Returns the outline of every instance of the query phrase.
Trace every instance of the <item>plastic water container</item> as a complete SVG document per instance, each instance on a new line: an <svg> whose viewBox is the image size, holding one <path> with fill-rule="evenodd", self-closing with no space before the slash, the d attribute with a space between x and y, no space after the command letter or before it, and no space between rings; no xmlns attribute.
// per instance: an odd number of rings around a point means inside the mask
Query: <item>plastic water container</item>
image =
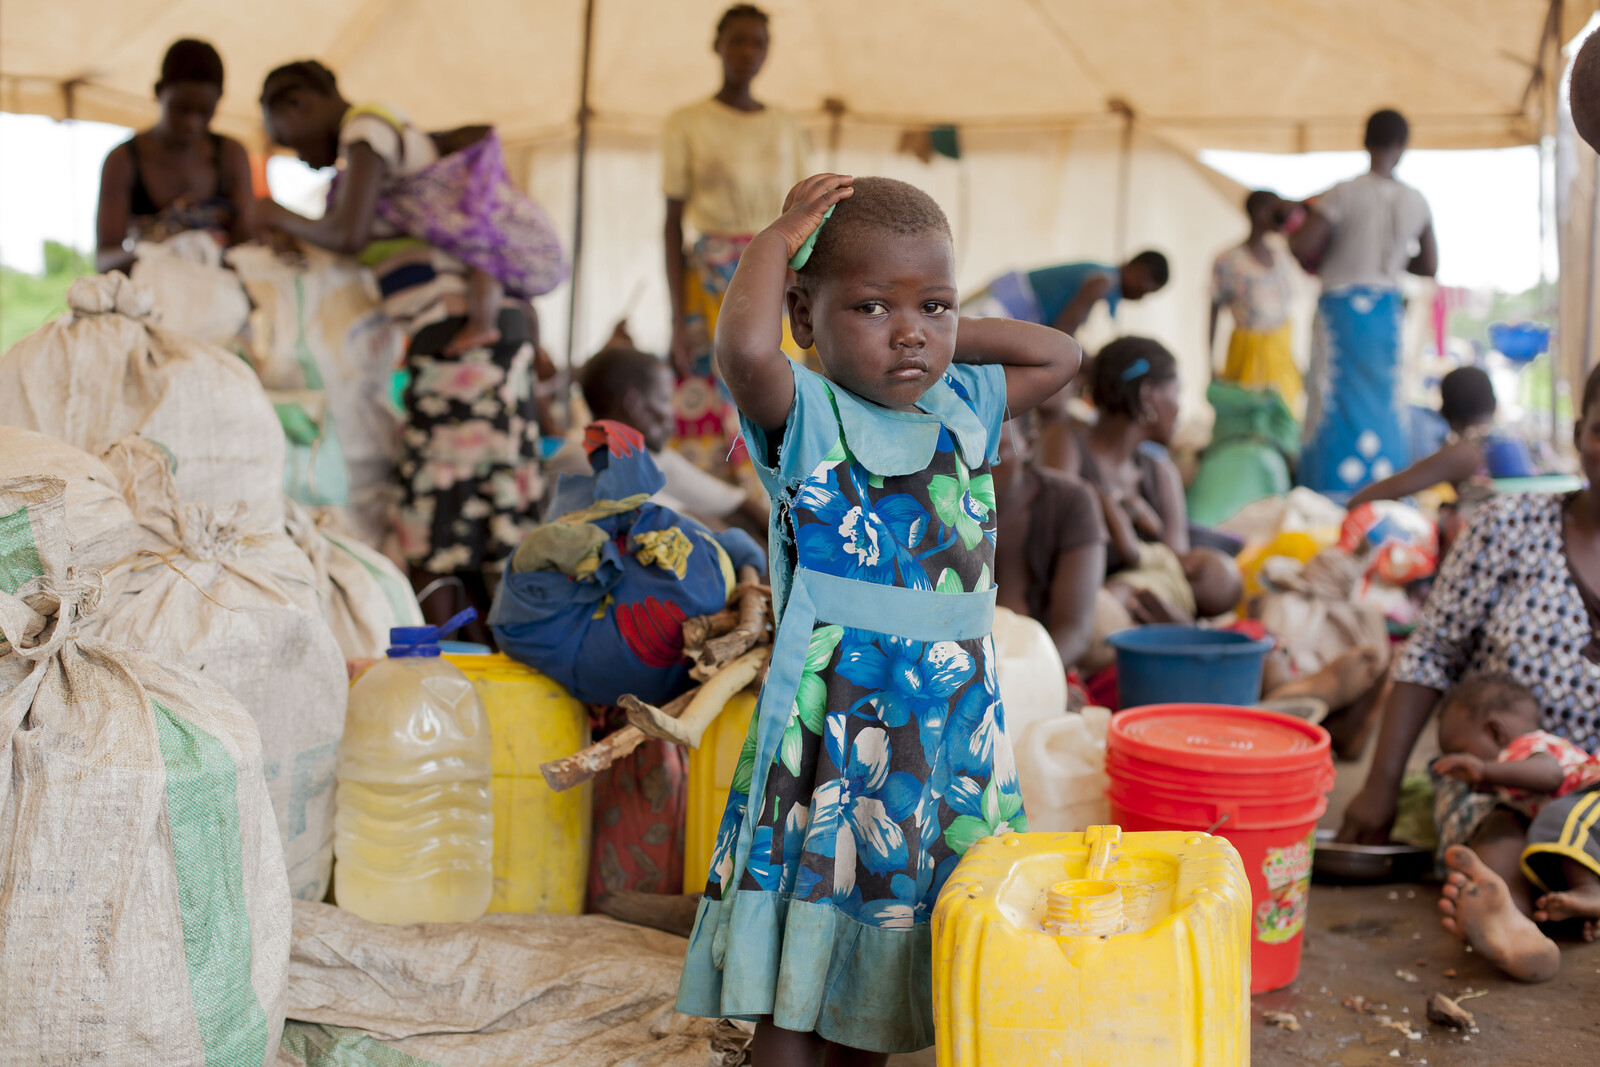
<svg viewBox="0 0 1600 1067"><path fill-rule="evenodd" d="M1197 833L1121 833L1116 826L1094 826L1085 833L1026 833L984 838L969 849L940 894L932 919L934 1008L938 1067L1056 1067L1241 1067L1249 1062L1249 891L1238 854L1225 839Z"/></svg>
<svg viewBox="0 0 1600 1067"><path fill-rule="evenodd" d="M470 608L444 626L393 628L388 657L362 674L352 686L336 770L337 788L335 895L339 906L371 921L396 924L472 921L484 915L493 894L493 814L491 804L491 741L485 708L467 675L440 657L438 639L476 615Z"/></svg>
<svg viewBox="0 0 1600 1067"><path fill-rule="evenodd" d="M590 744L589 724L585 708L554 680L502 654L489 654L486 648L483 654L445 654L445 658L470 679L486 709L492 743L492 796L494 820L493 893L488 912L576 915L583 913L590 849L593 786L588 782L559 794L551 789L539 771L540 764L567 756Z"/></svg>
<svg viewBox="0 0 1600 1067"><path fill-rule="evenodd" d="M756 706L756 695L748 690L736 694L706 729L698 748L689 750L688 756L684 869L683 888L685 893L700 893L705 890L717 832L726 809L727 800Z"/></svg>
<svg viewBox="0 0 1600 1067"><path fill-rule="evenodd" d="M1082 831L1090 826L1109 823L1109 805L1106 798L1105 739L1112 714L1105 708L1088 707L1081 713L1068 713L1030 723L1013 742L1017 771L1030 830L1055 832Z"/></svg>
<svg viewBox="0 0 1600 1067"><path fill-rule="evenodd" d="M1065 672L1057 646L1047 630L1038 621L1005 608L995 608L992 638L997 681L1003 704L1006 729L1013 742L1013 748L1028 726L1035 721L1059 718L1067 709L1068 695Z"/></svg>
<svg viewBox="0 0 1600 1067"><path fill-rule="evenodd" d="M1316 822L1324 812L1334 778L1328 733L1321 727L1284 714L1264 710L1220 706L1176 704L1132 709L1115 716L1108 731L1106 764L1112 820L1133 831L1211 831L1228 838L1242 857L1253 902L1251 919L1253 994L1287 986L1297 976L1309 896Z"/></svg>
<svg viewBox="0 0 1600 1067"><path fill-rule="evenodd" d="M1112 634L1107 640L1116 649L1120 706L1124 709L1174 701L1247 706L1260 701L1264 659L1275 643L1269 639L1255 639L1243 634L1177 625L1149 625Z"/></svg>

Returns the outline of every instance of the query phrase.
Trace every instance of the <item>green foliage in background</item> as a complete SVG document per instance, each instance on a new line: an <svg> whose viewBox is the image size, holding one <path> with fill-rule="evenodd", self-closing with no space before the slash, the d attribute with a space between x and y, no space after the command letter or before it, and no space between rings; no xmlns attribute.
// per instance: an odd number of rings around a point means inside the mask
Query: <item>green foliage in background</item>
<svg viewBox="0 0 1600 1067"><path fill-rule="evenodd" d="M0 266L0 353L43 323L66 310L66 290L75 278L95 272L88 256L57 242L47 240L44 244L44 274L36 275Z"/></svg>

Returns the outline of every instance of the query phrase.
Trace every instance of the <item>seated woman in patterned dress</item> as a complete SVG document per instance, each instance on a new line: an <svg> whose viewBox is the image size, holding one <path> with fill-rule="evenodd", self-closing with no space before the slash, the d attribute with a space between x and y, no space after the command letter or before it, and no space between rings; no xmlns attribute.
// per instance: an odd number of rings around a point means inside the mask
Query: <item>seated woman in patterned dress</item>
<svg viewBox="0 0 1600 1067"><path fill-rule="evenodd" d="M1541 729L1594 753L1600 742L1600 558L1600 372L1586 380L1574 440L1588 487L1570 494L1507 495L1497 499L1479 513L1445 560L1417 628L1398 657L1375 756L1365 785L1347 809L1339 839L1365 843L1386 842L1395 814L1399 785L1416 739L1443 694L1470 672L1504 673L1528 688L1540 703ZM1526 842L1526 817L1451 779L1438 780L1435 810L1445 862L1451 870L1441 903L1448 928L1515 978L1537 981L1552 977L1560 963L1558 949L1534 921L1533 894L1520 862Z"/></svg>

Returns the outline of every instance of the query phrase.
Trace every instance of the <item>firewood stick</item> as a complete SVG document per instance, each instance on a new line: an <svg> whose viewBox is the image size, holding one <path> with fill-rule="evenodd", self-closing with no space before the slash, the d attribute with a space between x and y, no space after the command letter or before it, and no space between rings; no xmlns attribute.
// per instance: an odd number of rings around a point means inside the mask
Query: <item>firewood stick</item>
<svg viewBox="0 0 1600 1067"><path fill-rule="evenodd" d="M760 674L770 655L769 646L749 651L694 691L693 698L686 709L675 715L626 697L621 702L627 709L629 722L647 735L671 741L697 749L703 733L734 695L751 684Z"/></svg>
<svg viewBox="0 0 1600 1067"><path fill-rule="evenodd" d="M643 732L631 725L622 728L568 757L542 764L540 770L553 791L562 792L589 779L631 753L648 738ZM691 690L663 706L662 712L676 716L687 708L696 690Z"/></svg>
<svg viewBox="0 0 1600 1067"><path fill-rule="evenodd" d="M706 642L698 661L698 666L703 670L717 669L734 661L754 647L766 633L768 598L757 587L759 577L753 567L743 567L740 574L742 584L738 599L739 623L730 633Z"/></svg>
<svg viewBox="0 0 1600 1067"><path fill-rule="evenodd" d="M738 625L739 615L736 608L730 607L717 613L686 619L682 626L686 651L700 649L711 639L727 633Z"/></svg>

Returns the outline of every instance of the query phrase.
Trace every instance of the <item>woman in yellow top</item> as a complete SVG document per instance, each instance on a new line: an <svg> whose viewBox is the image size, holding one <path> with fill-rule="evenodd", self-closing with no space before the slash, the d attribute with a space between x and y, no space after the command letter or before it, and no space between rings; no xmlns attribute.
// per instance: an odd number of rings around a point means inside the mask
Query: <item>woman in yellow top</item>
<svg viewBox="0 0 1600 1067"><path fill-rule="evenodd" d="M734 427L726 395L717 387L711 357L711 342L721 301L746 244L780 214L787 190L809 173L805 139L796 118L788 112L755 100L750 85L764 64L769 48L768 15L755 6L743 4L730 8L718 22L714 48L723 65L723 85L715 96L680 109L668 117L663 138L663 189L666 199L665 241L667 276L673 316L671 357L681 381L675 403L679 438L721 438ZM686 250L686 234L691 231L696 239Z"/></svg>
<svg viewBox="0 0 1600 1067"><path fill-rule="evenodd" d="M1259 190L1249 194L1244 205L1252 227L1246 241L1219 256L1214 264L1209 343L1214 344L1220 309L1228 307L1235 322L1221 379L1244 386L1275 388L1298 419L1304 415L1303 382L1291 355L1289 309L1293 288L1289 251L1267 239L1270 234L1281 232L1302 209L1269 191Z"/></svg>

